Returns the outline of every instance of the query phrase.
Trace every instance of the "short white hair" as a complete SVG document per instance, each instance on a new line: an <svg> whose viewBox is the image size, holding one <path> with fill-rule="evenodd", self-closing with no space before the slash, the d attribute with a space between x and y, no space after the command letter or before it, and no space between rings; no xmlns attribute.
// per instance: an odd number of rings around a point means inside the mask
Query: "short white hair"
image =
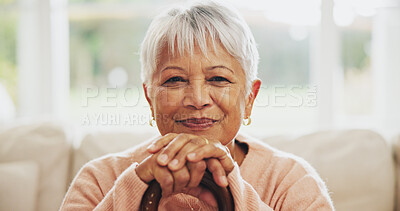
<svg viewBox="0 0 400 211"><path fill-rule="evenodd" d="M208 43L210 40L214 50L216 42L221 44L227 51L231 55L240 63L245 73L248 92L253 80L257 79L257 72L259 56L256 44L252 33L244 20L235 9L215 1L199 1L185 7L174 7L155 17L149 27L141 46L141 67L142 71L141 76L144 84L149 85L153 74L155 72L160 60L160 56L165 47L168 47L167 51L173 55L177 51L181 57L184 53L189 52L193 55L193 50L195 45L199 46L203 54L207 56Z"/></svg>

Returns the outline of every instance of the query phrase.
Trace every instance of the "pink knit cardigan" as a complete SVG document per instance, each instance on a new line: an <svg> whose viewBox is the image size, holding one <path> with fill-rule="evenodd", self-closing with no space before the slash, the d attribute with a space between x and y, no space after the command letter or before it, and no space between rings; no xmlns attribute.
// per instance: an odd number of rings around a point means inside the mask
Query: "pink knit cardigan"
<svg viewBox="0 0 400 211"><path fill-rule="evenodd" d="M240 168L236 163L234 169L228 176L228 181L235 203L235 210L311 210L334 210L333 205L328 193L326 186L314 169L304 160L291 154L280 151L253 139L238 136L237 140L248 144L249 150ZM73 181L65 197L60 210L138 210L143 195L148 186L136 174L135 169L140 162L150 154L145 150L149 143L149 141L121 153L111 154L91 161L83 166ZM181 193L160 200L159 210L198 210L217 210L217 209L192 196Z"/></svg>

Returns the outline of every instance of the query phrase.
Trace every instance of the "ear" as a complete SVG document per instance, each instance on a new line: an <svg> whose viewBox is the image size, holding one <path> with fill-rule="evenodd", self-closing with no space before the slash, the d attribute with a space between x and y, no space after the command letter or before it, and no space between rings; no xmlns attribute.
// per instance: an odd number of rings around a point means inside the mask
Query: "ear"
<svg viewBox="0 0 400 211"><path fill-rule="evenodd" d="M254 80L252 84L251 91L247 97L246 101L245 114L244 118L251 116L251 114L254 102L256 97L257 97L261 84L261 80L257 79L255 80Z"/></svg>
<svg viewBox="0 0 400 211"><path fill-rule="evenodd" d="M150 98L148 93L149 91L147 86L143 83L142 85L144 90L145 96L146 99L150 106L151 111L152 115L153 118L154 116L154 114L152 102Z"/></svg>

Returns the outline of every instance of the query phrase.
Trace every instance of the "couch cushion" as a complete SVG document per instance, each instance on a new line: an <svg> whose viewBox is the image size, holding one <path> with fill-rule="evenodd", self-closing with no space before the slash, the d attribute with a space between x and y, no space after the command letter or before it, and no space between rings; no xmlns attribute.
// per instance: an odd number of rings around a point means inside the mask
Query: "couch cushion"
<svg viewBox="0 0 400 211"><path fill-rule="evenodd" d="M276 137L264 138L263 140L273 146L284 151L290 152L304 158L315 168L327 185L335 206L337 210L346 211L362 210L367 211L385 210L392 211L394 206L394 189L395 185L394 166L391 149L389 145L380 135L368 130L350 130L348 131L338 131L320 132L295 138L281 137Z"/></svg>
<svg viewBox="0 0 400 211"><path fill-rule="evenodd" d="M365 210L373 210L392 211L394 204L394 172L391 148L381 136L371 131L365 130L352 130L348 131L334 131L320 132L295 138L291 137L268 137L261 140L279 149L301 156L313 165L326 183L330 192L336 208L342 211ZM123 151L150 138L157 134L152 132L134 133L126 132L122 133L118 132L97 132L85 136L75 154L73 176L80 169L82 165L90 160L101 156L108 153Z"/></svg>
<svg viewBox="0 0 400 211"><path fill-rule="evenodd" d="M27 211L36 211L37 189L39 177L39 167L35 162L31 161L22 161L20 162L16 162L0 163L0 210Z"/></svg>
<svg viewBox="0 0 400 211"><path fill-rule="evenodd" d="M61 128L51 124L52 123L39 123L41 124L20 125L0 132L0 162L8 162L28 160L32 160L38 165L39 169L38 199L37 210L44 211L51 211L58 210L66 191L66 184L67 180L70 146L67 142L65 134Z"/></svg>

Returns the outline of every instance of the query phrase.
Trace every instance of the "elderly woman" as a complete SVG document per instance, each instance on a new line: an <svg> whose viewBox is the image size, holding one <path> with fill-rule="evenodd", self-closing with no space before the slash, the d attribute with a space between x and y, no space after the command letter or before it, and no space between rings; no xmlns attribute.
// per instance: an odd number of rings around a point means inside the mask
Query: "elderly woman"
<svg viewBox="0 0 400 211"><path fill-rule="evenodd" d="M161 136L118 154L113 154L91 161L82 168L74 180L64 200L61 210L138 210L143 196L151 181L155 180L161 185L162 193L159 209L165 210L217 210L217 202L208 190L199 185L206 169L210 171L216 184L222 187L228 187L231 192L236 210L333 210L333 206L324 183L312 167L303 160L290 154L279 151L250 138L238 135L238 131L242 123L249 125L252 107L261 83L257 77L258 50L252 34L247 25L237 12L226 6L213 2L194 4L188 8L173 8L155 18L151 24L142 44L141 55L143 87L153 118L151 124L157 126Z"/></svg>

